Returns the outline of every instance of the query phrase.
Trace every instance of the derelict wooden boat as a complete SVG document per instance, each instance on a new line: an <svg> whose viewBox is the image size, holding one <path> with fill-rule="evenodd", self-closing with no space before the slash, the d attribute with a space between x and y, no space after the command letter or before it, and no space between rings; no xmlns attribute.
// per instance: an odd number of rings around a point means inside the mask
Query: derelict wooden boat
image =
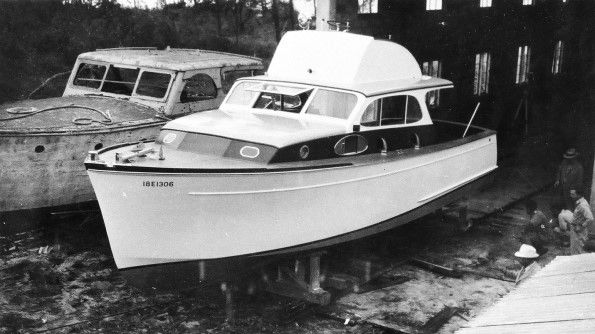
<svg viewBox="0 0 595 334"><path fill-rule="evenodd" d="M265 76L240 79L234 86L219 109L180 118L166 124L155 142L138 145L122 144L92 152L85 163L99 202L115 261L119 269L177 262L271 255L322 247L378 233L410 221L452 202L485 180L496 168L496 132L472 126L465 137L466 124L432 120L425 102L427 96L452 87L451 81L422 76L415 58L399 44L348 33L303 31L286 33L279 45Z"/></svg>
<svg viewBox="0 0 595 334"><path fill-rule="evenodd" d="M82 161L90 149L99 149L119 142L153 140L166 120L182 115L217 107L236 77L253 74L263 68L259 59L237 55L197 50L107 49L82 54L78 57L62 97L14 102L0 106L0 231L18 230L35 222L48 211L65 210L75 206L85 205L96 200Z"/></svg>

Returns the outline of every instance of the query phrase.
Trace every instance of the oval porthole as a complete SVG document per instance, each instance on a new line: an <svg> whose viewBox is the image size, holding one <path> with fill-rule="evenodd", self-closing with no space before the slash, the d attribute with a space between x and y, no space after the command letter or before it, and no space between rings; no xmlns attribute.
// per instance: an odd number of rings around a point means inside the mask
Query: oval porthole
<svg viewBox="0 0 595 334"><path fill-rule="evenodd" d="M361 153L367 150L368 146L368 143L365 137L357 134L354 134L343 137L334 145L334 150L337 155L347 156L348 155L353 155Z"/></svg>
<svg viewBox="0 0 595 334"><path fill-rule="evenodd" d="M302 145L299 150L299 154L301 159L307 159L309 155L309 147L306 145Z"/></svg>
<svg viewBox="0 0 595 334"><path fill-rule="evenodd" d="M177 134L175 133L169 133L163 137L163 143L168 144L170 144L176 140Z"/></svg>
<svg viewBox="0 0 595 334"><path fill-rule="evenodd" d="M99 150L103 148L103 144L101 143L99 143L95 145L94 148L95 150Z"/></svg>
<svg viewBox="0 0 595 334"><path fill-rule="evenodd" d="M240 155L243 157L253 159L257 157L260 153L260 152L259 148L251 146L243 146L240 150Z"/></svg>
<svg viewBox="0 0 595 334"><path fill-rule="evenodd" d="M45 147L43 145L39 145L35 147L34 151L37 153L41 153L45 151Z"/></svg>

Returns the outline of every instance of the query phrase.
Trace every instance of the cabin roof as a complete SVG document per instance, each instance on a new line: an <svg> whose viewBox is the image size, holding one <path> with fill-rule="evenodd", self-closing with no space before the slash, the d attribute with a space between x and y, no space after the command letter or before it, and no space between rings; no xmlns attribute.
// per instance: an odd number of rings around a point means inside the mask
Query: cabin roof
<svg viewBox="0 0 595 334"><path fill-rule="evenodd" d="M357 83L338 83L331 80L312 80L306 81L304 80L290 79L283 77L273 77L269 75L263 75L261 76L249 77L238 79L252 81L256 80L261 81L286 82L341 89L350 91L359 92L366 96L372 96L395 92L420 89L438 87L446 88L454 84L450 81L446 79L424 76L420 79L405 79L389 80L377 82Z"/></svg>
<svg viewBox="0 0 595 334"><path fill-rule="evenodd" d="M327 31L292 31L286 33L280 42L270 64L266 78L270 80L306 83L358 91L366 95L374 95L397 90L418 89L430 87L453 85L450 81L442 79L423 77L419 65L411 53L404 47L391 41L377 40L369 36L341 32Z"/></svg>
<svg viewBox="0 0 595 334"><path fill-rule="evenodd" d="M262 61L258 58L228 53L193 49L174 49L158 50L151 48L119 48L117 49L103 49L85 53L79 55L79 59L89 60L133 66L138 66L179 71L184 71L218 67L235 66L243 66L262 65Z"/></svg>

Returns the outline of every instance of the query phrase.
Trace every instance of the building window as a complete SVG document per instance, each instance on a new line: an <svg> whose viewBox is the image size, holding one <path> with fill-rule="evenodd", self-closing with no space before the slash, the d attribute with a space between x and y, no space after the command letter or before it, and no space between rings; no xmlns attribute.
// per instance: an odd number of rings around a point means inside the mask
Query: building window
<svg viewBox="0 0 595 334"><path fill-rule="evenodd" d="M527 6L529 6L534 4L534 0L522 0L522 5Z"/></svg>
<svg viewBox="0 0 595 334"><path fill-rule="evenodd" d="M426 0L426 10L441 10L442 8L442 0Z"/></svg>
<svg viewBox="0 0 595 334"><path fill-rule="evenodd" d="M489 81L490 63L491 61L489 53L486 52L482 53L476 54L475 65L474 88L474 94L476 95L487 94L489 91Z"/></svg>
<svg viewBox="0 0 595 334"><path fill-rule="evenodd" d="M358 0L359 7L358 8L358 14L367 14L378 13L378 0Z"/></svg>
<svg viewBox="0 0 595 334"><path fill-rule="evenodd" d="M423 62L422 67L422 74L433 77L441 77L441 72L442 68L441 61L437 60L427 62ZM426 97L427 103L429 107L436 107L439 105L440 95L440 90L429 91Z"/></svg>
<svg viewBox="0 0 595 334"><path fill-rule="evenodd" d="M479 2L479 6L482 7L491 7L492 5L492 0L480 0Z"/></svg>
<svg viewBox="0 0 595 334"><path fill-rule="evenodd" d="M562 41L558 41L555 46L553 59L552 68L552 72L553 74L557 74L561 72L561 68L563 59L563 55L564 45Z"/></svg>
<svg viewBox="0 0 595 334"><path fill-rule="evenodd" d="M530 49L527 45L519 47L518 52L518 56L516 76L516 83L518 84L523 83L528 81L528 77L530 65Z"/></svg>

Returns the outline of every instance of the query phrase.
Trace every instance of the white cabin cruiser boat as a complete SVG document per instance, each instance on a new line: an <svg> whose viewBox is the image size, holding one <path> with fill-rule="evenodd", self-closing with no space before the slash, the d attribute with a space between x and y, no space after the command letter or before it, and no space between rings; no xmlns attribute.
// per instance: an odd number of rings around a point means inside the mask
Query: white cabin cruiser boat
<svg viewBox="0 0 595 334"><path fill-rule="evenodd" d="M85 163L101 209L115 261L120 269L179 262L280 254L322 247L378 233L408 222L454 201L486 180L497 167L497 144L495 131L471 126L463 137L467 124L432 120L425 100L438 90L452 88L451 81L423 76L414 57L401 45L350 33L302 31L286 33L278 47L266 75L241 79L235 83L219 109L182 117L166 124L155 142L139 144L122 144L91 152Z"/></svg>

